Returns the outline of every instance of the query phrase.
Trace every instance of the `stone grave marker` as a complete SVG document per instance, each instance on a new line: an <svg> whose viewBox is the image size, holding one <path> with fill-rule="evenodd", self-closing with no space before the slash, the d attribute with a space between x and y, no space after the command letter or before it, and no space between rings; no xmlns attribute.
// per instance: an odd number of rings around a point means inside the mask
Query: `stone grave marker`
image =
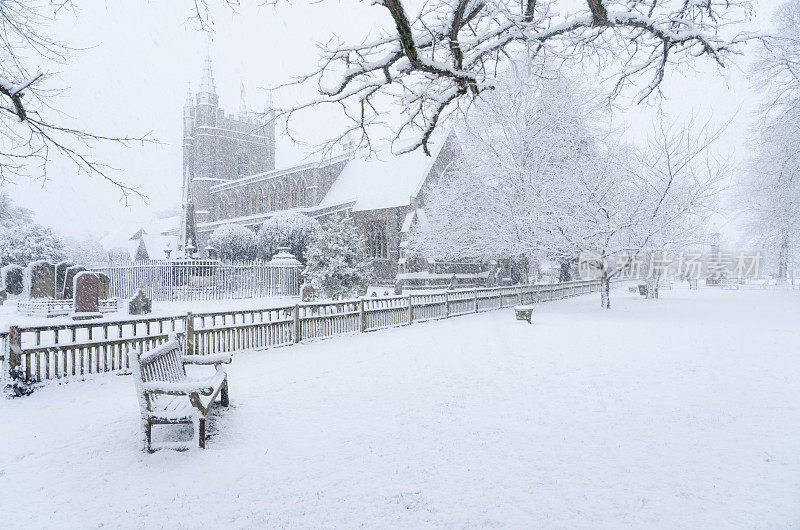
<svg viewBox="0 0 800 530"><path fill-rule="evenodd" d="M130 300L129 305L129 314L133 315L146 314L151 313L151 300L145 295L141 289L139 289L136 295Z"/></svg>
<svg viewBox="0 0 800 530"><path fill-rule="evenodd" d="M314 297L314 289L309 279L307 277L301 289L301 297L302 301L307 302L312 301Z"/></svg>
<svg viewBox="0 0 800 530"><path fill-rule="evenodd" d="M24 279L24 270L20 265L10 264L0 268L0 280L2 283L2 287L9 295L20 295L23 291Z"/></svg>
<svg viewBox="0 0 800 530"><path fill-rule="evenodd" d="M73 319L98 318L101 316L99 312L99 301L98 296L100 280L95 273L88 271L84 271L77 273L74 277L74 301L73 306L74 310Z"/></svg>
<svg viewBox="0 0 800 530"><path fill-rule="evenodd" d="M29 299L44 299L49 298L51 299L55 297L55 265L46 261L40 260L29 264L25 273L25 293Z"/></svg>
<svg viewBox="0 0 800 530"><path fill-rule="evenodd" d="M56 264L55 269L55 280L56 298L60 299L64 299L65 286L65 282L66 272L69 267L76 265L76 264L70 261L63 261Z"/></svg>
<svg viewBox="0 0 800 530"><path fill-rule="evenodd" d="M99 289L98 296L100 300L107 300L109 297L110 288L110 284L111 280L109 276L103 273L96 273L99 279Z"/></svg>
<svg viewBox="0 0 800 530"><path fill-rule="evenodd" d="M65 280L64 299L73 299L74 295L74 279L77 274L86 270L85 268L79 265L74 265L66 269L65 276Z"/></svg>

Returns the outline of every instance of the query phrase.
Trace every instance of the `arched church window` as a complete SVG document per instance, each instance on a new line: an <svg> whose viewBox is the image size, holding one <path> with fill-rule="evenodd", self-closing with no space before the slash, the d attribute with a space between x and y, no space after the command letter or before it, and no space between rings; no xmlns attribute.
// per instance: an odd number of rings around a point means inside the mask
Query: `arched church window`
<svg viewBox="0 0 800 530"><path fill-rule="evenodd" d="M298 190L300 184L290 181L289 186L289 208L293 208L299 206L299 195Z"/></svg>
<svg viewBox="0 0 800 530"><path fill-rule="evenodd" d="M287 191L282 183L278 183L276 187L276 210L283 210L287 209Z"/></svg>
<svg viewBox="0 0 800 530"><path fill-rule="evenodd" d="M250 215L257 213L257 195L255 190L251 190L249 196L248 206L248 210L247 214Z"/></svg>
<svg viewBox="0 0 800 530"><path fill-rule="evenodd" d="M301 178L298 182L297 186L298 190L297 194L298 196L298 202L297 206L302 206L300 207L308 206L307 199L306 187L307 187L305 179Z"/></svg>
<svg viewBox="0 0 800 530"><path fill-rule="evenodd" d="M366 223L366 235L367 253L369 257L379 259L384 259L388 258L388 252L386 228L386 223L382 220L371 220Z"/></svg>
<svg viewBox="0 0 800 530"><path fill-rule="evenodd" d="M276 191L274 186L270 183L267 194L267 211L270 212L275 210L276 204Z"/></svg>
<svg viewBox="0 0 800 530"><path fill-rule="evenodd" d="M244 176L249 174L249 156L247 152L241 149L235 153L236 172L238 176Z"/></svg>
<svg viewBox="0 0 800 530"><path fill-rule="evenodd" d="M264 208L264 203L263 190L259 186L256 193L256 205L253 213L259 213L263 212Z"/></svg>

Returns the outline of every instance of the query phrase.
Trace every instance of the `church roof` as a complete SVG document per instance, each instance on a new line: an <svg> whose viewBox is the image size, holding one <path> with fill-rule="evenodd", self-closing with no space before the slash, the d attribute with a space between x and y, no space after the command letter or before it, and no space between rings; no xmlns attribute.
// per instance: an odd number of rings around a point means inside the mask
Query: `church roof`
<svg viewBox="0 0 800 530"><path fill-rule="evenodd" d="M394 155L389 147L367 156L357 156L350 160L318 206L318 208L329 207L348 202L353 202L352 211L365 211L408 206L425 181L443 146L446 142L442 140L432 144L431 156L427 156L420 148L408 154Z"/></svg>

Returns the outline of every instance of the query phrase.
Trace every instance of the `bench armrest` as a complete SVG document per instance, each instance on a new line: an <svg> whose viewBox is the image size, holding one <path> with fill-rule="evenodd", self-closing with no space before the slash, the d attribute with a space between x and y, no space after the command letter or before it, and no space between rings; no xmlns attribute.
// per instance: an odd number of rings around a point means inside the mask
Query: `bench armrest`
<svg viewBox="0 0 800 530"><path fill-rule="evenodd" d="M232 360L232 355L225 353L217 353L219 354L197 355L185 355L181 358L184 364L206 365L229 364Z"/></svg>
<svg viewBox="0 0 800 530"><path fill-rule="evenodd" d="M215 390L222 384L227 376L226 372L222 368L218 368L216 374L208 378L175 382L159 381L143 382L143 391L156 394L177 395L185 395L198 394L206 396L213 394Z"/></svg>

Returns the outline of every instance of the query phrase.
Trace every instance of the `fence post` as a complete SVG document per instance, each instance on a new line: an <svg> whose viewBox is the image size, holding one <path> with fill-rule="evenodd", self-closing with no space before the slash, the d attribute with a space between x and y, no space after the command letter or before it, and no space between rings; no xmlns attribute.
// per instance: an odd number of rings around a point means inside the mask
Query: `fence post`
<svg viewBox="0 0 800 530"><path fill-rule="evenodd" d="M412 296L410 293L408 296L409 317L409 324L413 323L413 313Z"/></svg>
<svg viewBox="0 0 800 530"><path fill-rule="evenodd" d="M293 341L295 344L300 342L301 337L300 336L300 318L299 311L300 307L297 303L294 309L294 333Z"/></svg>
<svg viewBox="0 0 800 530"><path fill-rule="evenodd" d="M188 312L186 318L185 328L186 342L186 348L187 354L191 355L195 355L194 325L193 312Z"/></svg>
<svg viewBox="0 0 800 530"><path fill-rule="evenodd" d="M359 301L359 332L365 332L366 328L366 324L364 306L364 301L362 297Z"/></svg>
<svg viewBox="0 0 800 530"><path fill-rule="evenodd" d="M445 290L445 307L446 305L445 317L448 318L450 317L450 309L449 296L449 292Z"/></svg>
<svg viewBox="0 0 800 530"><path fill-rule="evenodd" d="M503 298L502 287L500 287L499 290L499 308L502 308L503 306Z"/></svg>
<svg viewBox="0 0 800 530"><path fill-rule="evenodd" d="M10 326L9 330L7 351L8 373L11 378L13 378L13 372L17 367L21 366L22 360L21 333L18 326Z"/></svg>
<svg viewBox="0 0 800 530"><path fill-rule="evenodd" d="M478 311L478 289L477 286L474 290L474 297L475 313L479 312Z"/></svg>

